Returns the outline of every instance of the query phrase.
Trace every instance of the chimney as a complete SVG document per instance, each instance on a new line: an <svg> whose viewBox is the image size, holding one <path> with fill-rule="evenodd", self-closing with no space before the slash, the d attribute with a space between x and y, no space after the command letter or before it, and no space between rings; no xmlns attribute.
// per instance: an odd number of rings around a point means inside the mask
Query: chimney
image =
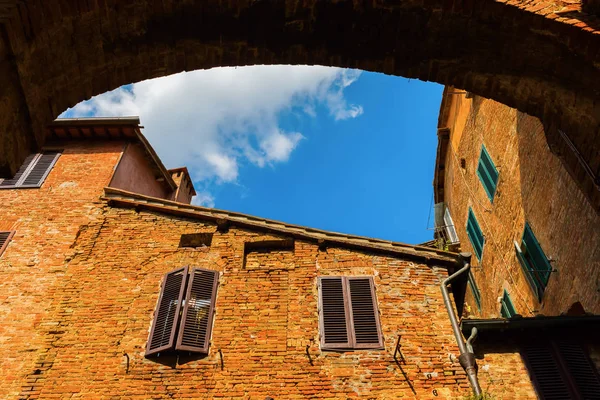
<svg viewBox="0 0 600 400"><path fill-rule="evenodd" d="M182 203L190 204L192 197L196 195L194 187L188 171L186 167L177 168L168 170L177 187L176 191L172 195L171 200Z"/></svg>

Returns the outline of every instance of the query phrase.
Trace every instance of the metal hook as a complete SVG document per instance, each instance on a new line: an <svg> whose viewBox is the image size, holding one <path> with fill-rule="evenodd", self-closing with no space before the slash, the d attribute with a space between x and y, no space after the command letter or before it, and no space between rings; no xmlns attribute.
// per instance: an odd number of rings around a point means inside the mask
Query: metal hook
<svg viewBox="0 0 600 400"><path fill-rule="evenodd" d="M128 374L129 370L130 360L129 355L127 353L123 353L123 356L127 357L126 358L126 374Z"/></svg>
<svg viewBox="0 0 600 400"><path fill-rule="evenodd" d="M310 346L308 343L306 346L306 354L309 360L310 365L314 365L314 364L309 351L310 347Z"/></svg>
<svg viewBox="0 0 600 400"><path fill-rule="evenodd" d="M220 356L221 366L221 370L224 370L224 367L223 354L220 348L218 350Z"/></svg>

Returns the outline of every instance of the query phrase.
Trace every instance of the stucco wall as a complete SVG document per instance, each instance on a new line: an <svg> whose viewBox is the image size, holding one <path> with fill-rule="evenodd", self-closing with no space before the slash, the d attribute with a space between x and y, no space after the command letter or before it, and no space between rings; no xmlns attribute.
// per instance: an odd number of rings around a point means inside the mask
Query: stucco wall
<svg viewBox="0 0 600 400"><path fill-rule="evenodd" d="M171 192L167 193L164 182L159 182L153 171L149 160L140 144L131 143L127 145L122 157L119 162L112 180L109 186L132 192L165 199L170 198Z"/></svg>
<svg viewBox="0 0 600 400"><path fill-rule="evenodd" d="M485 317L499 317L500 305L497 300L505 289L509 292L518 312L525 316L540 314L557 315L567 311L572 304L579 301L587 312L600 314L600 217L567 172L558 158L551 153L546 143L543 128L539 120L491 100L476 98L454 103L453 107L463 107L463 111L455 110L454 115L468 115L463 131L459 132L451 118L448 122L452 136L460 134L460 141L452 140L446 157L445 200L449 207L463 250L473 251L466 233L468 207L472 208L485 237L485 246L481 263L473 256L473 272L482 297L482 313L478 312L470 290L466 297L473 314ZM517 259L513 241L521 242L525 221L528 221L547 256L552 257L552 265L558 272L552 273L541 304L536 300ZM494 200L490 202L476 173L482 143L485 145L499 172L499 179ZM460 168L460 159L466 159L466 169Z"/></svg>

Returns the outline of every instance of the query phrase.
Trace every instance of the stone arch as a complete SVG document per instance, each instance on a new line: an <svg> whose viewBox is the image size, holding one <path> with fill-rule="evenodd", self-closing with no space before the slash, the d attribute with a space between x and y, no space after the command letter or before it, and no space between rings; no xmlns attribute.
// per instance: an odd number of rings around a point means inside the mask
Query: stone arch
<svg viewBox="0 0 600 400"><path fill-rule="evenodd" d="M581 5L574 1L524 0L240 0L139 0L134 2L115 0L9 0L0 5L0 67L0 133L0 176L13 173L30 149L41 146L44 126L64 110L80 101L128 83L185 71L223 66L262 64L316 64L355 68L452 85L511 106L540 118L547 127L548 142L557 153L560 140L555 131L565 132L595 172L600 168L600 73L600 21L580 11Z"/></svg>

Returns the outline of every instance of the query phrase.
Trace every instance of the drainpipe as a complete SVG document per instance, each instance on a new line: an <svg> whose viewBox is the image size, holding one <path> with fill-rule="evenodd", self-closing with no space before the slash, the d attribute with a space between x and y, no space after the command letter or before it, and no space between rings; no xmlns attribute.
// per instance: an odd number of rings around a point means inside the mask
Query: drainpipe
<svg viewBox="0 0 600 400"><path fill-rule="evenodd" d="M461 275L468 272L470 268L471 253L460 253L463 260L464 266L453 274L444 280L441 285L441 289L444 301L450 320L452 327L460 352L459 360L460 364L466 372L474 394L478 396L483 395L477 377L477 366L474 354L470 345L467 348L460 330L458 320L452 307L447 286L455 279ZM475 333L474 331L469 340L474 340Z"/></svg>

